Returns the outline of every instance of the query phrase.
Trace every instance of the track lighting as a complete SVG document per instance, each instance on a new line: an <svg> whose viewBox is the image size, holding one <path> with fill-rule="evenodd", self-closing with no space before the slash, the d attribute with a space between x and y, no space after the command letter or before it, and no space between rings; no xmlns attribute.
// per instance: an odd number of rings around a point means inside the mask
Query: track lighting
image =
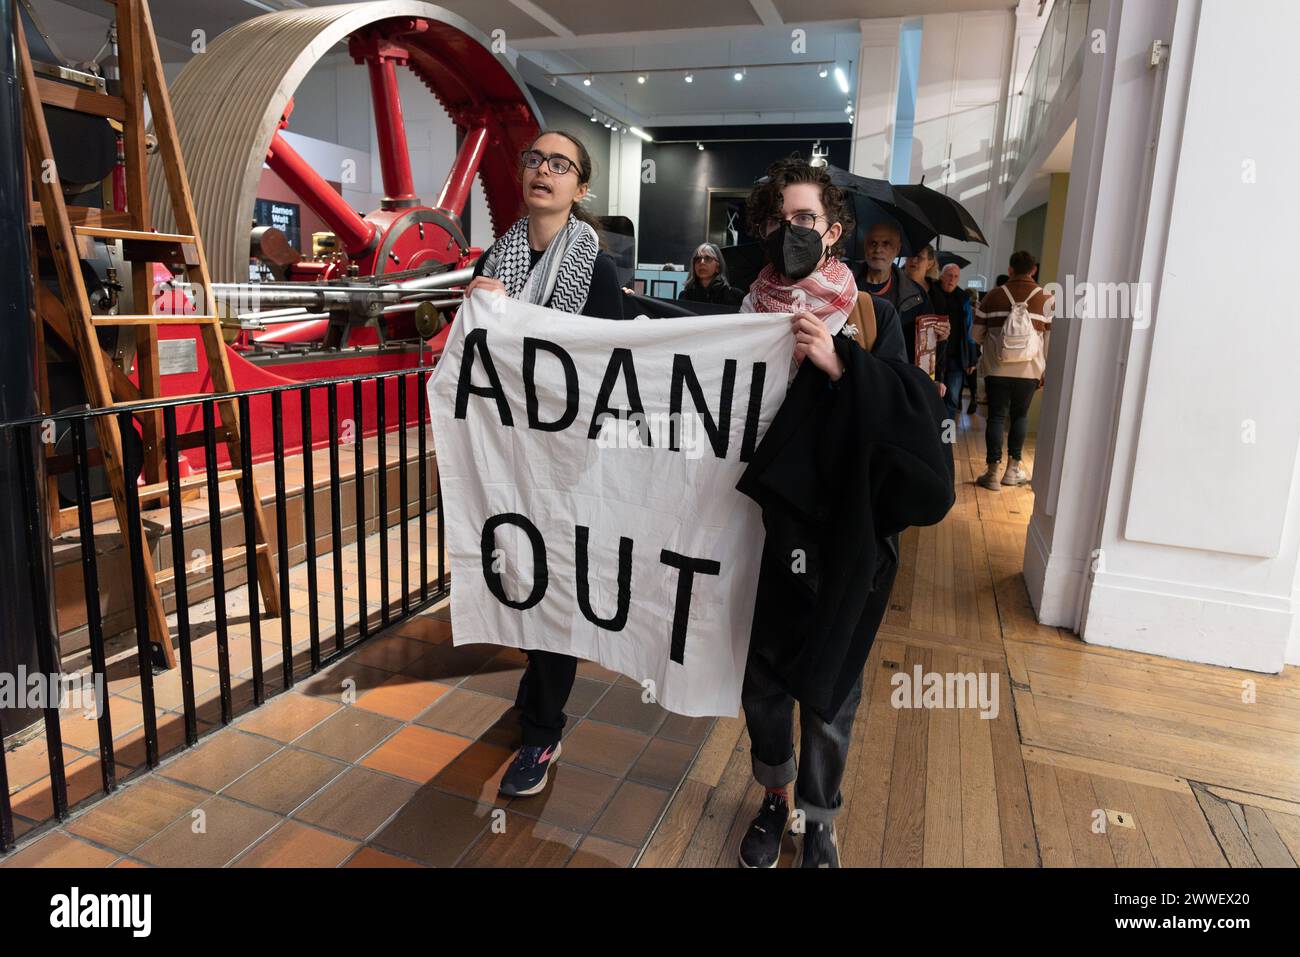
<svg viewBox="0 0 1300 957"><path fill-rule="evenodd" d="M694 74L689 72L684 75L684 81L689 84L694 82Z"/></svg>
<svg viewBox="0 0 1300 957"><path fill-rule="evenodd" d="M646 74L642 73L637 76L637 80L638 84L645 84L647 79Z"/></svg>
<svg viewBox="0 0 1300 957"><path fill-rule="evenodd" d="M593 124L594 123L598 122L598 118L596 113L594 110L591 115L590 120Z"/></svg>
<svg viewBox="0 0 1300 957"><path fill-rule="evenodd" d="M733 78L737 83L743 80L746 74L746 68L742 68L733 74Z"/></svg>
<svg viewBox="0 0 1300 957"><path fill-rule="evenodd" d="M702 142L697 141L697 150L703 151L704 148Z"/></svg>
<svg viewBox="0 0 1300 957"><path fill-rule="evenodd" d="M584 87L585 86L591 87L592 83L592 75L588 74L583 80Z"/></svg>
<svg viewBox="0 0 1300 957"><path fill-rule="evenodd" d="M819 66L818 73L819 78L826 78L829 72L828 67L825 63Z"/></svg>

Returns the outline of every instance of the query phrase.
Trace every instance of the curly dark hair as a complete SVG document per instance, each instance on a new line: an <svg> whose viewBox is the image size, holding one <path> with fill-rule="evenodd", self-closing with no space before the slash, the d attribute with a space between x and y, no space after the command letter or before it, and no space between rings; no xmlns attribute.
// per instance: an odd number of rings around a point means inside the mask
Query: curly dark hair
<svg viewBox="0 0 1300 957"><path fill-rule="evenodd" d="M812 166L797 153L778 161L769 167L766 175L749 195L746 209L749 228L754 235L761 237L765 234L767 219L780 214L783 203L783 191L790 184L808 183L819 187L825 214L830 224L840 223L842 229L840 238L829 251L831 255L840 255L853 226L851 209L842 190L834 184L825 168Z"/></svg>

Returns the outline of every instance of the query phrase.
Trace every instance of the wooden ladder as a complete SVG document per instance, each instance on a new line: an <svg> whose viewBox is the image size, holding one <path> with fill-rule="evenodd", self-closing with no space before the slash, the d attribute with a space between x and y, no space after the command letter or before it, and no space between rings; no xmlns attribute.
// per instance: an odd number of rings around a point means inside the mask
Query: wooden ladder
<svg viewBox="0 0 1300 957"><path fill-rule="evenodd" d="M234 391L228 356L211 291L211 284L147 0L105 0L116 8L121 84L120 96L84 91L35 76L20 18L15 29L23 84L22 103L28 164L40 203L31 216L34 230L41 225L58 274L63 303L45 301L40 315L52 334L75 351L91 407L130 410L133 404L161 398L157 328L163 324L198 327L218 411L217 438L225 443L231 467L218 473L219 482L235 482L244 509L253 509L256 532L256 574L266 615L278 617L280 602L264 513L255 483L250 501L243 501L237 400L220 396ZM126 211L67 206L55 166L42 103L116 120L123 126L127 204ZM143 528L128 528L123 447L116 414L95 417L101 459L124 544L128 535L141 535L149 637L169 669L176 663L159 586L179 571L156 572ZM93 315L80 265L80 244L97 240L121 241L130 265L136 315ZM152 230L147 188L145 105L147 98L178 232L166 235ZM182 267L192 288L201 294L202 315L155 315L153 262ZM140 502L165 500L168 492L161 440L161 411L136 412L143 438L144 484L137 487ZM101 346L95 329L106 326L132 326L136 331L137 383L132 383ZM177 436L180 448L199 446L200 432ZM198 485L202 478L182 479L183 489ZM224 562L242 547L211 558Z"/></svg>

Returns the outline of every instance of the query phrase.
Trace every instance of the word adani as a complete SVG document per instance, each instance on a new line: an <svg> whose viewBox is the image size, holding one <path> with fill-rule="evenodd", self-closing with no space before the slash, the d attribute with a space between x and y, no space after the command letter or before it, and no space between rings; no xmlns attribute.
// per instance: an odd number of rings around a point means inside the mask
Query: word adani
<svg viewBox="0 0 1300 957"><path fill-rule="evenodd" d="M708 447L717 459L725 460L730 449L730 437L738 367L737 359L725 359L716 414L709 407L691 357L674 353L669 385L668 437L666 446L656 443L645 408L632 350L622 347L612 349L592 411L587 439L609 444L609 420L631 421L639 432L641 448L665 447L677 453L682 449L681 425L687 394L708 440ZM527 425L532 430L554 433L565 431L576 422L580 408L580 386L576 363L566 350L557 343L533 337L523 337L522 374ZM486 328L477 328L466 334L455 400L455 419L466 420L471 395L492 401L502 427L515 427L515 418L491 354ZM751 363L749 390L739 460L748 462L756 446L767 363ZM564 409L556 417L543 421L537 379L538 359L544 353L557 362L564 379ZM621 382L629 404L619 409L611 405L612 395ZM487 384L473 384L474 366L481 365Z"/></svg>

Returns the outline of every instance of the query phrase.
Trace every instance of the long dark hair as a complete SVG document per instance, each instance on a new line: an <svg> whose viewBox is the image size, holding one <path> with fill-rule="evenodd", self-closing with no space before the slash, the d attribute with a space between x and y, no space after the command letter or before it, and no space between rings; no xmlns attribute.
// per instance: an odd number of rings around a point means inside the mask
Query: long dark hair
<svg viewBox="0 0 1300 957"><path fill-rule="evenodd" d="M589 184L593 171L593 163L587 147L574 133L560 129L541 129L528 148L533 148L542 137L548 135L556 135L566 138L576 147L577 157L576 169L579 185ZM600 235L602 227L596 218L590 214L580 201L576 201L572 204L571 211L576 218L592 227Z"/></svg>

